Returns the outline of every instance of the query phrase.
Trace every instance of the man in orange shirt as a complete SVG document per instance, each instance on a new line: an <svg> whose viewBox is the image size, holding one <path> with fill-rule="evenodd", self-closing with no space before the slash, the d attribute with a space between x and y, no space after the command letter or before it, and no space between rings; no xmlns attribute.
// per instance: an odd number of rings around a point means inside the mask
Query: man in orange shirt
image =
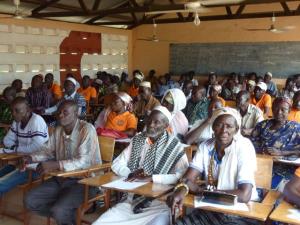
<svg viewBox="0 0 300 225"><path fill-rule="evenodd" d="M295 121L299 123L300 123L300 91L298 91L294 94L293 99L293 105L291 110L288 116L288 120Z"/></svg>
<svg viewBox="0 0 300 225"><path fill-rule="evenodd" d="M129 88L128 87L127 93L133 98L137 97L139 93L139 86L142 81L143 81L144 77L143 73L139 71L135 71L134 73L134 77L132 83Z"/></svg>
<svg viewBox="0 0 300 225"><path fill-rule="evenodd" d="M54 100L55 99L57 101L61 99L62 95L62 91L60 85L59 85L55 83L54 82L54 77L52 73L47 73L45 76L45 84L48 89L52 94Z"/></svg>
<svg viewBox="0 0 300 225"><path fill-rule="evenodd" d="M263 82L258 82L255 87L254 90L254 94L251 99L251 103L261 109L266 117L268 117L272 106L272 100L270 95L266 93L267 89L267 85Z"/></svg>
<svg viewBox="0 0 300 225"><path fill-rule="evenodd" d="M97 101L97 92L95 88L91 86L90 85L90 77L86 75L82 77L82 89L81 87L76 91L80 94L83 95L85 99L88 104L92 103L96 103Z"/></svg>
<svg viewBox="0 0 300 225"><path fill-rule="evenodd" d="M300 207L300 167L295 171L295 175L294 176L285 186L283 193L285 200Z"/></svg>

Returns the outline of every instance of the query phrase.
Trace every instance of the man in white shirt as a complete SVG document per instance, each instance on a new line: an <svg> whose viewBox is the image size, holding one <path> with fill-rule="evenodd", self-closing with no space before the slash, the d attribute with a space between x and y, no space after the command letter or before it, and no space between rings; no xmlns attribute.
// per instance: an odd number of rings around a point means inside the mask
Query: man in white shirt
<svg viewBox="0 0 300 225"><path fill-rule="evenodd" d="M21 153L28 154L32 153L36 151L49 139L48 132L48 128L43 118L40 116L32 112L30 108L28 103L24 97L17 97L12 101L11 105L12 113L14 120L12 125L10 129L4 138L3 143L6 149L10 149L9 152L16 152ZM28 171L21 171L13 165L6 165L0 169L0 195L2 195L10 190L16 186L25 183L28 179ZM34 177L38 176L34 173Z"/></svg>
<svg viewBox="0 0 300 225"><path fill-rule="evenodd" d="M264 120L263 113L258 107L252 104L250 104L250 95L248 91L244 90L239 92L236 98L236 102L237 108L241 115L242 120L241 125L241 132L243 136L250 136L257 123L258 123Z"/></svg>
<svg viewBox="0 0 300 225"><path fill-rule="evenodd" d="M171 119L171 115L167 108L160 106L156 106L153 110L149 117L146 127L146 131L138 134L133 138L129 146L113 161L112 169L118 176L126 177L130 180L141 179L147 181L151 181L155 183L170 184L175 184L179 178L183 175L188 166L188 161L184 151L184 147L175 136L170 135L166 130ZM169 210L166 204L158 200L149 199L142 196L128 194L126 201L118 204L114 207L102 215L93 225L133 225L169 225Z"/></svg>

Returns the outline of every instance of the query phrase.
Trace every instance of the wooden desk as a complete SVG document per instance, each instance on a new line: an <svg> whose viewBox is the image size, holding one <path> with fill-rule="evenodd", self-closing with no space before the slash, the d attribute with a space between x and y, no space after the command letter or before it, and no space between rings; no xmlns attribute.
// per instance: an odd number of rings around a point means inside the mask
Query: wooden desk
<svg viewBox="0 0 300 225"><path fill-rule="evenodd" d="M282 201L276 209L272 212L270 216L271 220L285 223L289 224L293 224L298 225L300 224L300 220L298 220L292 219L287 216L289 214L289 210L291 209L295 209L295 207L285 201Z"/></svg>
<svg viewBox="0 0 300 225"><path fill-rule="evenodd" d="M216 212L244 217L253 219L261 221L266 221L273 208L273 205L271 205L255 202L250 202L247 204L249 208L249 211L245 211L231 210L218 208L210 207L201 207L201 209ZM184 206L192 208L194 208L194 195L189 194L185 197L184 202Z"/></svg>
<svg viewBox="0 0 300 225"><path fill-rule="evenodd" d="M156 198L161 196L165 194L173 189L173 187L169 185L157 184L150 182L146 184L137 188L131 190L127 190L114 188L109 188L109 189L118 191L123 192L127 192L145 196L148 197L152 197ZM84 184L90 186L98 187L110 182L122 178L112 173L106 173L105 175L99 176L83 179L79 181L79 183Z"/></svg>

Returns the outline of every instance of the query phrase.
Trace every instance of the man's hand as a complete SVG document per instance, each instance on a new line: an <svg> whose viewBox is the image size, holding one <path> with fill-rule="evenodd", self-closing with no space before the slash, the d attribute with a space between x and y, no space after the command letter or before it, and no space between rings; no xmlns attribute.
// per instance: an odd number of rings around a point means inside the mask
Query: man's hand
<svg viewBox="0 0 300 225"><path fill-rule="evenodd" d="M181 213L183 205L184 193L179 189L172 194L167 197L167 204L171 209L171 213L176 216L176 214L177 208Z"/></svg>
<svg viewBox="0 0 300 225"><path fill-rule="evenodd" d="M46 162L42 162L38 164L37 169L36 169L38 173L42 175L42 174L46 174L53 171L58 170L59 170L59 162L55 161L50 161Z"/></svg>
<svg viewBox="0 0 300 225"><path fill-rule="evenodd" d="M139 169L129 174L127 179L124 181L128 181L130 182L136 180L136 179L146 181L152 181L152 176L150 176L146 174L145 174L143 169Z"/></svg>

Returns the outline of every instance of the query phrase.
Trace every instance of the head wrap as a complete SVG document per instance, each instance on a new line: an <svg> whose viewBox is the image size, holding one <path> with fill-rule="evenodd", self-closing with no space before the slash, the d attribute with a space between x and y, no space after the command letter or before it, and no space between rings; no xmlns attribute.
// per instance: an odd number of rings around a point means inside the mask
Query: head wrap
<svg viewBox="0 0 300 225"><path fill-rule="evenodd" d="M132 99L127 93L123 92L119 92L115 94L126 104L124 105L126 105L130 104L132 101Z"/></svg>
<svg viewBox="0 0 300 225"><path fill-rule="evenodd" d="M171 105L172 103L167 99L171 96L172 97L174 108L172 114L174 114L183 109L186 107L186 97L184 93L181 89L177 88L171 88L173 89L169 89L164 95L162 99L162 103L164 100L164 99L170 103Z"/></svg>
<svg viewBox="0 0 300 225"><path fill-rule="evenodd" d="M272 77L272 73L270 72L268 72L264 75L267 75L271 77Z"/></svg>
<svg viewBox="0 0 300 225"><path fill-rule="evenodd" d="M215 123L214 122L219 116L224 115L229 115L233 116L236 120L240 130L241 124L241 118L240 114L237 110L230 107L223 107L221 108L215 109L213 112L213 114L211 118L211 124Z"/></svg>
<svg viewBox="0 0 300 225"><path fill-rule="evenodd" d="M136 72L134 75L135 78L140 80L143 81L144 77L143 73L141 72Z"/></svg>
<svg viewBox="0 0 300 225"><path fill-rule="evenodd" d="M70 77L69 77L65 80L71 81L75 86L76 88L77 82L74 78Z"/></svg>
<svg viewBox="0 0 300 225"><path fill-rule="evenodd" d="M273 103L274 105L274 102L279 102L277 101L282 102L288 103L287 104L291 107L292 106L292 102L290 98L283 96L279 97L278 97L274 99Z"/></svg>
<svg viewBox="0 0 300 225"><path fill-rule="evenodd" d="M265 91L267 90L267 87L266 83L262 82L258 82L256 85L256 86Z"/></svg>
<svg viewBox="0 0 300 225"><path fill-rule="evenodd" d="M251 86L256 86L256 82L252 80L248 80L248 84L253 85Z"/></svg>
<svg viewBox="0 0 300 225"><path fill-rule="evenodd" d="M222 90L222 86L218 84L214 84L216 85L212 85L212 89L213 89L219 93L220 94Z"/></svg>
<svg viewBox="0 0 300 225"><path fill-rule="evenodd" d="M144 87L151 88L151 83L147 81L142 81L144 82L141 82L139 86Z"/></svg>
<svg viewBox="0 0 300 225"><path fill-rule="evenodd" d="M152 111L158 111L162 113L167 118L169 123L170 123L172 119L172 115L171 114L167 108L163 106L157 106L155 107L154 107Z"/></svg>

